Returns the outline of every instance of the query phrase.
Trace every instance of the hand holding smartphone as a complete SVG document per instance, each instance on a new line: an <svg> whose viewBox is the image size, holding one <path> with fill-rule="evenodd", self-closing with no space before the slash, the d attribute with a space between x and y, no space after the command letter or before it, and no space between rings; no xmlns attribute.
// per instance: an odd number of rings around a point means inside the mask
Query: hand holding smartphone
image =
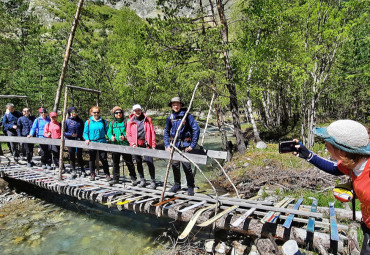
<svg viewBox="0 0 370 255"><path fill-rule="evenodd" d="M300 144L294 141L283 141L285 142L280 142L279 145L279 152L280 154L285 153L294 152L298 152L298 150L295 146Z"/></svg>

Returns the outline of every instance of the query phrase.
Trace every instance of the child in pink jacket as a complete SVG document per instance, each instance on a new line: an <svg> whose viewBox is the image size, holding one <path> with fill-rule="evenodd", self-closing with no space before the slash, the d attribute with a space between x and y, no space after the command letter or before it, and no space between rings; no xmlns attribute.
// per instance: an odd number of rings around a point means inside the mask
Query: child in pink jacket
<svg viewBox="0 0 370 255"><path fill-rule="evenodd" d="M51 121L45 125L44 132L44 137L46 138L59 139L61 138L61 125L57 120L57 113L52 111L49 115ZM52 162L58 169L59 165L59 160L60 146L52 145L50 145L50 149L52 156Z"/></svg>

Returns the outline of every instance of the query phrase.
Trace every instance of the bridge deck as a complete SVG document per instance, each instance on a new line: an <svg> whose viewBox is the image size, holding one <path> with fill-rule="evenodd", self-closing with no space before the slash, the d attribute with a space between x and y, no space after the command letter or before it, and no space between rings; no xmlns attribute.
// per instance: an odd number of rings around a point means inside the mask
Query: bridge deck
<svg viewBox="0 0 370 255"><path fill-rule="evenodd" d="M159 182L157 189L142 188L136 186L132 186L129 180L121 178L120 183L110 187L103 174L97 176L96 181L91 181L87 178L79 177L75 179L70 179L70 174L63 174L63 180L59 182L57 172L53 170L48 170L37 167L28 168L24 165L18 164L4 157L0 157L1 162L0 167L0 175L6 179L22 181L56 193L62 194L82 200L87 200L120 210L132 210L136 212L155 214L159 217L169 217L179 221L189 222L195 213L201 208L216 204L217 200L214 194L205 194L196 192L194 196L188 196L185 190L176 193L166 192L165 201L172 199L172 201L156 206L160 199L161 191L163 187L163 183ZM238 207L230 213L224 215L215 221L215 227L221 229L229 229L244 234L249 234L253 233L252 228L259 227L264 231L260 225L266 225L259 222L269 211L288 214L295 214L292 225L300 225L308 223L308 217L316 217L316 226L323 230L328 229L330 224L324 220L322 214L301 210L296 210L272 206L272 202L233 198L219 195L218 200L219 201L218 212L233 206ZM230 226L251 208L255 208L253 214L236 226ZM206 221L214 215L214 210L202 213L202 217L199 217L197 223L201 223ZM285 239L283 226L279 225L274 231L278 239L281 234L281 239ZM193 207L181 213L180 210L193 205ZM342 225L338 225L339 229L345 230L348 227ZM280 215L280 221L285 219L289 216L284 215ZM278 224L285 223L283 221Z"/></svg>

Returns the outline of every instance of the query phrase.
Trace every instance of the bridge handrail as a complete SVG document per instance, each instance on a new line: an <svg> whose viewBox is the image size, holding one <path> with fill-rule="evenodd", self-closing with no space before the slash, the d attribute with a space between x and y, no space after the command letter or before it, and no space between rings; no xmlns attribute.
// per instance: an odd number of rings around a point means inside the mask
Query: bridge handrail
<svg viewBox="0 0 370 255"><path fill-rule="evenodd" d="M70 140L65 140L65 147L75 147L87 149L98 150L123 153L135 155L147 156L164 159L169 159L170 152L162 150L142 148L132 148L134 147L105 143L101 143L91 142L88 146L84 141ZM37 138L33 137L29 138L25 137L7 136L0 136L0 142L32 143L33 144L46 144L60 146L61 144L61 139L41 138ZM211 157L217 157L223 159L225 159L222 151L217 151L207 150L204 155L191 153L185 153L187 157L188 157L196 163L202 165L206 165L207 161L207 154ZM188 162L188 160L179 154L180 153L175 152L173 160L184 162Z"/></svg>

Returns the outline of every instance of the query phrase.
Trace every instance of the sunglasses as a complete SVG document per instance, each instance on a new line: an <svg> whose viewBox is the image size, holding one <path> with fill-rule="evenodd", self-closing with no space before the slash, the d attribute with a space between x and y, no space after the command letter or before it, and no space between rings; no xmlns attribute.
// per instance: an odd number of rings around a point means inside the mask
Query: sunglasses
<svg viewBox="0 0 370 255"><path fill-rule="evenodd" d="M119 111L121 112L116 112L113 114L123 114L123 112Z"/></svg>
<svg viewBox="0 0 370 255"><path fill-rule="evenodd" d="M93 114L99 114L101 112L93 112Z"/></svg>

